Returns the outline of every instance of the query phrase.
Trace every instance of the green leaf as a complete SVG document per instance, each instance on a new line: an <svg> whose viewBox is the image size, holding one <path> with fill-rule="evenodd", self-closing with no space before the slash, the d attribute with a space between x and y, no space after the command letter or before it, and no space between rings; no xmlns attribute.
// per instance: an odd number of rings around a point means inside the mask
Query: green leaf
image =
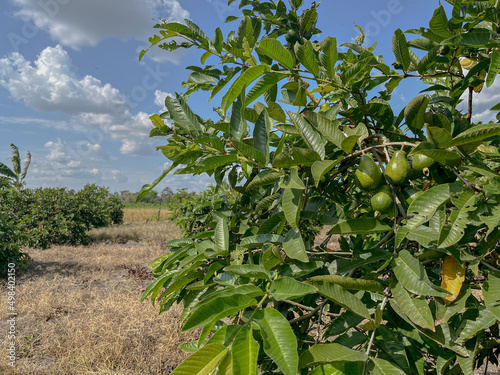
<svg viewBox="0 0 500 375"><path fill-rule="evenodd" d="M441 149L445 149L451 146L452 142L452 136L450 132L446 129L432 126L427 126L427 132L429 141L439 148Z"/></svg>
<svg viewBox="0 0 500 375"><path fill-rule="evenodd" d="M445 10L444 10L443 6L439 6L435 11L429 23L430 30L443 38L448 38L452 35L448 29L448 21Z"/></svg>
<svg viewBox="0 0 500 375"><path fill-rule="evenodd" d="M233 140L233 146L242 154L250 159L252 159L259 163L263 165L266 165L266 156L261 152L255 148L243 142L238 142L240 141Z"/></svg>
<svg viewBox="0 0 500 375"><path fill-rule="evenodd" d="M298 371L298 362L297 339L289 324L288 320L281 315L278 311L273 308L266 308L259 311L254 315L254 319L260 327L260 331L263 339L263 347L264 351L277 365L280 370L286 375L296 375Z"/></svg>
<svg viewBox="0 0 500 375"><path fill-rule="evenodd" d="M319 60L322 66L324 67L329 78L334 78L336 72L335 65L338 57L337 44L336 38L328 36L321 43L321 49L324 53L319 55Z"/></svg>
<svg viewBox="0 0 500 375"><path fill-rule="evenodd" d="M224 268L224 271L233 273L241 276L248 277L263 279L271 280L271 276L269 272L265 267L261 265L249 264L245 264L241 265L231 265Z"/></svg>
<svg viewBox="0 0 500 375"><path fill-rule="evenodd" d="M160 176L156 179L150 184L146 184L142 186L136 199L136 202L138 202L143 198L159 184L166 176L171 170L173 168L169 168L169 169L163 171ZM2 170L2 166L0 162L0 174L5 174ZM174 162L174 164L172 166L176 164Z"/></svg>
<svg viewBox="0 0 500 375"><path fill-rule="evenodd" d="M330 142L335 145L340 149L342 149L342 142L347 138L344 134L339 128L339 123L337 120L336 122L332 121L323 115L318 113L312 112L307 115L308 120L313 124L318 132L325 138Z"/></svg>
<svg viewBox="0 0 500 375"><path fill-rule="evenodd" d="M351 219L337 224L331 228L330 233L337 234L361 234L384 233L392 230L392 228L386 224L379 220L374 218L360 218L356 219Z"/></svg>
<svg viewBox="0 0 500 375"><path fill-rule="evenodd" d="M326 284L330 283L334 284L339 285L345 289L352 290L360 290L365 291L378 292L382 293L385 288L384 284L377 280L371 280L356 278L347 277L338 275L321 275L319 276L314 276L308 279L308 283L309 282L314 285L317 282L322 282Z"/></svg>
<svg viewBox="0 0 500 375"><path fill-rule="evenodd" d="M281 168L286 169L294 166L301 165L312 165L316 161L321 160L321 159L317 152L314 151L307 148L298 148L294 147L289 153L285 152L282 152L275 156L274 160L272 162L273 166L277 168Z"/></svg>
<svg viewBox="0 0 500 375"><path fill-rule="evenodd" d="M293 278L285 276L277 279L272 282L269 290L270 294L275 300L280 301L290 299L300 298L311 293L317 292L314 286L298 281Z"/></svg>
<svg viewBox="0 0 500 375"><path fill-rule="evenodd" d="M316 161L312 166L311 168L311 172L313 176L315 183L315 184L317 188L320 182L321 182L321 178L329 171L333 168L343 160L343 157L340 157L335 160Z"/></svg>
<svg viewBox="0 0 500 375"><path fill-rule="evenodd" d="M305 245L300 232L296 232L292 229L290 229L287 234L283 243L283 249L289 258L298 260L302 262L308 262L309 260L306 251Z"/></svg>
<svg viewBox="0 0 500 375"><path fill-rule="evenodd" d="M277 172L269 170L265 170L260 172L259 172L247 186L246 189L248 191L255 188L260 186L264 186L274 184L280 179L281 175Z"/></svg>
<svg viewBox="0 0 500 375"><path fill-rule="evenodd" d="M202 327L245 309L258 303L254 297L264 295L261 289L252 285L244 285L236 287L227 287L214 292L196 306L194 310L184 324L182 331L185 332L195 328Z"/></svg>
<svg viewBox="0 0 500 375"><path fill-rule="evenodd" d="M342 141L341 145L341 149L347 153L349 154L353 152L353 150L357 143L360 137L359 135L350 135Z"/></svg>
<svg viewBox="0 0 500 375"><path fill-rule="evenodd" d="M244 71L234 82L223 97L221 103L221 107L224 113L226 112L229 107L240 95L243 89L255 80L264 74L270 71L270 67L267 65L256 65L258 66L251 67Z"/></svg>
<svg viewBox="0 0 500 375"><path fill-rule="evenodd" d="M233 365L232 370L234 374L240 374L257 375L258 368L257 365L258 355L260 347L257 341L253 337L252 330L247 327L243 327L240 332L236 336L232 345L232 353L231 353Z"/></svg>
<svg viewBox="0 0 500 375"><path fill-rule="evenodd" d="M373 369L371 370L370 374L375 375L405 375L405 372L401 368L390 362L380 358L371 358L370 360L373 365Z"/></svg>
<svg viewBox="0 0 500 375"><path fill-rule="evenodd" d="M172 375L210 375L217 367L222 358L227 354L228 348L218 343L212 343L204 346L181 363L172 373Z"/></svg>
<svg viewBox="0 0 500 375"><path fill-rule="evenodd" d="M445 164L449 166L455 166L460 162L461 158L456 152L452 151L444 150L430 149L424 150L419 150L419 151L415 153L425 155L437 161L442 164Z"/></svg>
<svg viewBox="0 0 500 375"><path fill-rule="evenodd" d="M424 268L418 259L414 258L407 250L402 250L393 261L393 267L394 273L399 282L409 291L418 295L427 296L446 297L450 295L447 291L431 283Z"/></svg>
<svg viewBox="0 0 500 375"><path fill-rule="evenodd" d="M202 131L202 126L199 121L198 118L185 101L179 94L176 98L172 98L168 96L165 99L165 104L168 110L170 118L176 123L183 128L188 131L194 133L198 133Z"/></svg>
<svg viewBox="0 0 500 375"><path fill-rule="evenodd" d="M417 197L410 205L407 213L410 218L407 222L406 227L411 230L429 221L434 215L438 209L442 207L445 203L449 201L451 194L461 191L460 185L456 184L439 184L427 190Z"/></svg>
<svg viewBox="0 0 500 375"><path fill-rule="evenodd" d="M482 287L482 292L485 304L489 311L495 315L498 321L500 321L500 272L494 272L490 271L487 278Z"/></svg>
<svg viewBox="0 0 500 375"><path fill-rule="evenodd" d="M497 318L491 311L484 307L480 306L477 316L473 319L467 319L465 315L462 321L460 326L457 331L458 337L456 341L457 344L462 345L467 341L477 335L481 332L485 330L497 322Z"/></svg>
<svg viewBox="0 0 500 375"><path fill-rule="evenodd" d="M493 49L492 53L490 57L490 65L486 82L487 87L489 87L494 83L495 79L500 72L500 50L498 49Z"/></svg>
<svg viewBox="0 0 500 375"><path fill-rule="evenodd" d="M311 375L345 375L344 367L344 363L340 362L337 364L333 364L335 365L329 364L321 365L317 367L312 371L308 374Z"/></svg>
<svg viewBox="0 0 500 375"><path fill-rule="evenodd" d="M405 36L401 29L397 29L393 35L392 44L392 49L395 56L397 62L401 63L404 71L407 71L409 67L411 62L408 44Z"/></svg>
<svg viewBox="0 0 500 375"><path fill-rule="evenodd" d="M299 366L300 369L319 365L340 362L363 362L368 360L368 356L365 354L359 351L351 349L337 343L331 343L327 344L318 344L311 347L300 355Z"/></svg>
<svg viewBox="0 0 500 375"><path fill-rule="evenodd" d="M429 103L429 98L423 95L421 95L411 100L405 108L404 113L405 120L407 125L414 133L418 130L422 129L424 125L424 115L427 107Z"/></svg>
<svg viewBox="0 0 500 375"><path fill-rule="evenodd" d="M259 247L266 243L280 244L284 241L284 237L276 234L261 234L242 238L240 246L244 248L254 248Z"/></svg>
<svg viewBox="0 0 500 375"><path fill-rule="evenodd" d="M301 136L308 145L310 149L316 152L321 158L322 161L325 156L325 147L324 142L321 136L318 132L309 122L303 115L289 111L287 111L290 118L299 131Z"/></svg>
<svg viewBox="0 0 500 375"><path fill-rule="evenodd" d="M488 124L483 124L474 126L461 133L452 140L452 146L458 146L473 143L500 136L500 124L496 123L490 123Z"/></svg>
<svg viewBox="0 0 500 375"><path fill-rule="evenodd" d="M231 116L230 121L230 134L231 138L241 142L243 136L247 129L247 124L245 118L245 89L243 89L240 95L237 100L233 103Z"/></svg>
<svg viewBox="0 0 500 375"><path fill-rule="evenodd" d="M484 28L474 28L472 31L454 36L442 41L441 40L441 45L452 45L468 47L483 48L488 48L498 46L498 37L496 32L491 31Z"/></svg>
<svg viewBox="0 0 500 375"><path fill-rule="evenodd" d="M276 84L283 79L288 76L287 74L277 73L270 72L272 73L265 73L252 87L249 91L246 97L245 101L246 105L248 105L255 100L272 88Z"/></svg>
<svg viewBox="0 0 500 375"><path fill-rule="evenodd" d="M392 303L396 303L401 311L414 323L424 328L434 330L434 319L425 297L416 297L412 298L409 294L403 287L401 284L398 283L391 289L395 299L390 302Z"/></svg>
<svg viewBox="0 0 500 375"><path fill-rule="evenodd" d="M438 241L439 237L439 231L435 228L431 228L427 226L421 225L407 232L406 237L411 241L415 241L424 247L428 247L432 243ZM408 229L403 227L399 227L398 229Z"/></svg>
<svg viewBox="0 0 500 375"><path fill-rule="evenodd" d="M227 221L224 217L224 219L219 219L217 223L214 236L216 248L218 252L225 251L229 251L229 233Z"/></svg>
<svg viewBox="0 0 500 375"><path fill-rule="evenodd" d="M266 109L264 109L260 114L255 125L253 133L253 137L254 147L261 153L265 156L265 164L267 165L269 162L269 146L270 142L269 140L269 136L272 126L272 121L270 118Z"/></svg>
<svg viewBox="0 0 500 375"><path fill-rule="evenodd" d="M285 48L279 40L271 38L264 38L259 42L259 46L258 48L261 52L275 60L288 69L293 71L295 64L295 59L293 55L289 50Z"/></svg>
<svg viewBox="0 0 500 375"><path fill-rule="evenodd" d="M309 71L316 77L318 76L319 72L318 60L317 59L311 42L308 39L305 44L296 43L294 48L297 58L304 67Z"/></svg>
<svg viewBox="0 0 500 375"><path fill-rule="evenodd" d="M208 157L202 160L199 164L181 169L182 170L178 170L173 174L198 174L216 169L217 168L230 164L235 163L238 161L237 155L232 154L230 155L220 155L216 156Z"/></svg>
<svg viewBox="0 0 500 375"><path fill-rule="evenodd" d="M466 226L470 224L469 212L473 211L477 208L475 206L477 202L481 197L475 195L471 189L466 189L461 193L459 194L457 199L452 200L456 207L453 211L449 219L449 226L445 226L443 231L441 232L438 244L438 248L446 248L455 245L464 235Z"/></svg>
<svg viewBox="0 0 500 375"><path fill-rule="evenodd" d="M303 193L302 190L297 189L285 188L283 194L282 205L285 217L295 231L299 232L298 225L300 218L300 212L301 210Z"/></svg>
<svg viewBox="0 0 500 375"><path fill-rule="evenodd" d="M359 298L347 291L345 289L338 285L330 283L326 283L322 281L317 281L314 285L317 289L319 293L330 300L351 311L367 319L371 319L370 313L367 308Z"/></svg>

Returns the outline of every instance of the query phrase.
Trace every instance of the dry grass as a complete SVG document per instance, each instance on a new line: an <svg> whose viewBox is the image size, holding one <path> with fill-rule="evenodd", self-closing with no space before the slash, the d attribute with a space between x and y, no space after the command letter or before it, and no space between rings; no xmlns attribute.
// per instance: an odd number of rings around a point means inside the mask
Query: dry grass
<svg viewBox="0 0 500 375"><path fill-rule="evenodd" d="M0 374L26 375L65 374L118 374L122 375L153 374L168 374L187 356L178 347L180 343L195 339L195 335L181 335L179 325L180 306L176 306L166 313L158 315L158 307L153 307L149 301L140 304L140 296L151 280L151 273L147 266L151 260L166 253L164 247L152 241L148 244L133 242L124 245L112 244L103 244L87 247L73 247L59 246L45 251L35 250L29 251L33 261L31 265L18 279L16 299L17 321L17 366L14 371L5 364L6 350L1 350ZM0 332L7 332L6 309L0 311ZM1 306L7 306L7 291L3 285L0 300ZM146 225L136 228L142 236L147 229ZM148 223L156 231L160 231L159 223ZM170 240L177 233L170 228ZM157 243L167 239L165 234Z"/></svg>
<svg viewBox="0 0 500 375"><path fill-rule="evenodd" d="M124 223L131 222L140 222L150 220L158 220L158 216L159 208L124 208ZM168 220L170 216L170 211L165 209L161 209L160 216L159 220Z"/></svg>
<svg viewBox="0 0 500 375"><path fill-rule="evenodd" d="M180 238L181 234L180 229L170 222L166 221L151 221L147 222L140 222L126 223L122 225L114 226L103 228L94 229L90 231L90 235L96 243L126 243L132 241L159 245L163 245L171 239Z"/></svg>

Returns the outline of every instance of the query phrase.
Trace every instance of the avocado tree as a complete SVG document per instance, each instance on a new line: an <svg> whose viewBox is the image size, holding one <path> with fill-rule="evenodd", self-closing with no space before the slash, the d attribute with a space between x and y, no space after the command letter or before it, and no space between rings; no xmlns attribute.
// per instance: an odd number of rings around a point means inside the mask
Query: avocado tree
<svg viewBox="0 0 500 375"><path fill-rule="evenodd" d="M151 262L155 278L143 295L165 311L175 303L183 303L182 331L199 329L199 339L182 345L191 354L173 373L177 374L470 374L484 362L496 362L500 351L500 280L499 257L500 185L499 122L473 123L473 100L483 85L492 86L500 70L500 6L497 0L449 0L448 14L443 5L436 9L427 27L395 31L392 42L393 55L387 64L375 51L375 46L363 47L363 34L353 43L338 44L336 38L318 34L318 3L304 9L302 0L240 0L241 16L227 19L240 22L236 30L226 35L217 27L213 40L189 19L184 24L160 22L150 43L170 51L180 48L200 49L201 65L187 67L191 72L184 83L186 92L165 99L167 112L150 116L154 127L150 135L164 137L166 145L158 147L173 164L154 183L143 187L143 195L169 173L213 176L218 184L227 183L239 195L231 204L211 204L209 214L203 216L203 230L168 243L171 252ZM200 117L188 104L191 93L201 90L222 97L213 120ZM390 98L395 88L417 78L425 89L398 113L393 111ZM328 227L327 237L319 237L317 228ZM456 108L465 101L465 114Z"/></svg>

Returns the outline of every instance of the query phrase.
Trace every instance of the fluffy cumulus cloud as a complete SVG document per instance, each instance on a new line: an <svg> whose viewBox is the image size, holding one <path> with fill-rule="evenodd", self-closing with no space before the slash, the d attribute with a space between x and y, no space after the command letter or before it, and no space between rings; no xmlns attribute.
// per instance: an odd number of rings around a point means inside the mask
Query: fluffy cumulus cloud
<svg viewBox="0 0 500 375"><path fill-rule="evenodd" d="M64 128L86 133L92 130L99 141L106 137L122 142L121 150L122 154L141 155L150 155L154 153L154 140L149 139L149 133L151 126L149 115L143 112L133 113L123 94L117 89L91 76L77 77L68 54L60 45L45 48L32 64L18 53L13 53L9 56L0 59L0 85L6 88L14 99L24 102L27 106L43 112L62 112L70 115L70 120L66 123L57 122L53 124L43 121L43 126L52 126L60 129ZM16 121L8 118L0 118L0 122L11 122Z"/></svg>
<svg viewBox="0 0 500 375"><path fill-rule="evenodd" d="M77 49L86 46L94 46L104 39L111 37L117 37L125 40L132 39L144 42L152 35L154 22L152 19L165 19L169 22L180 22L189 17L189 12L182 7L178 0L48 0L11 0L18 8L16 14L21 20L33 22L37 28L48 32L53 39L62 45ZM176 52L159 54L154 50L148 57L158 60L171 60L177 64L182 55Z"/></svg>
<svg viewBox="0 0 500 375"><path fill-rule="evenodd" d="M485 123L492 121L496 121L495 117L497 112L489 111L492 107L500 103L500 80L497 76L497 78L493 85L488 88L485 86L480 94L473 96L473 121L477 122L481 121Z"/></svg>

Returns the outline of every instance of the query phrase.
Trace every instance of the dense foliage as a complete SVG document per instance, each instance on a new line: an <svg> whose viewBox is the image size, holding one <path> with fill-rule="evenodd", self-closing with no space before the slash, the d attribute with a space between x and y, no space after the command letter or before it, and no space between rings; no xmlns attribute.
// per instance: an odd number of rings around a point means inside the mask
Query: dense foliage
<svg viewBox="0 0 500 375"><path fill-rule="evenodd" d="M25 160L24 165L22 165L18 147L11 143L12 153L11 161L13 167L9 168L5 163L0 162L0 189L7 187L12 187L19 190L25 185L25 180L29 167L31 163L31 155L29 151L28 152Z"/></svg>
<svg viewBox="0 0 500 375"><path fill-rule="evenodd" d="M500 123L473 123L473 100L483 85L492 86L500 70L500 9L496 0L449 0L449 15L442 5L435 10L428 27L394 32L392 47L396 59L386 63L373 46L363 47L363 34L353 43L337 44L337 39L327 36L317 41L318 3L300 12L302 0L240 1L242 16L227 19L240 21L238 28L225 37L218 27L212 40L189 19L185 24L160 22L151 43L167 50L195 47L202 50L201 66L191 66L185 93L164 99L168 112L152 116L152 136L166 136L166 145L159 147L173 165L142 192L152 189L167 173L213 175L219 185L225 180L239 195L235 201L209 207L199 227L192 225L193 233L169 243L170 253L151 263L156 278L143 294L165 311L175 302L183 302L183 331L202 328L199 340L183 345L192 354L173 374L375 374L471 374L485 361L497 362L500 349L500 275L498 250L500 210ZM198 116L187 103L190 94L200 90L223 95L215 121ZM396 114L391 105L391 93L408 79L419 79L425 89ZM327 239L318 244L314 227L331 226ZM463 99L468 103L465 115L456 108ZM330 239L337 238L340 250L328 246Z"/></svg>
<svg viewBox="0 0 500 375"><path fill-rule="evenodd" d="M9 259L13 261L22 246L44 249L52 245L63 244L77 245L90 243L90 239L86 232L90 229L122 223L123 219L123 206L118 197L110 194L108 189L94 185L86 185L82 190L76 191L63 188L44 188L19 190L10 188L0 189L0 214L2 218L0 225L5 229L0 231L2 248L0 248L2 259Z"/></svg>

